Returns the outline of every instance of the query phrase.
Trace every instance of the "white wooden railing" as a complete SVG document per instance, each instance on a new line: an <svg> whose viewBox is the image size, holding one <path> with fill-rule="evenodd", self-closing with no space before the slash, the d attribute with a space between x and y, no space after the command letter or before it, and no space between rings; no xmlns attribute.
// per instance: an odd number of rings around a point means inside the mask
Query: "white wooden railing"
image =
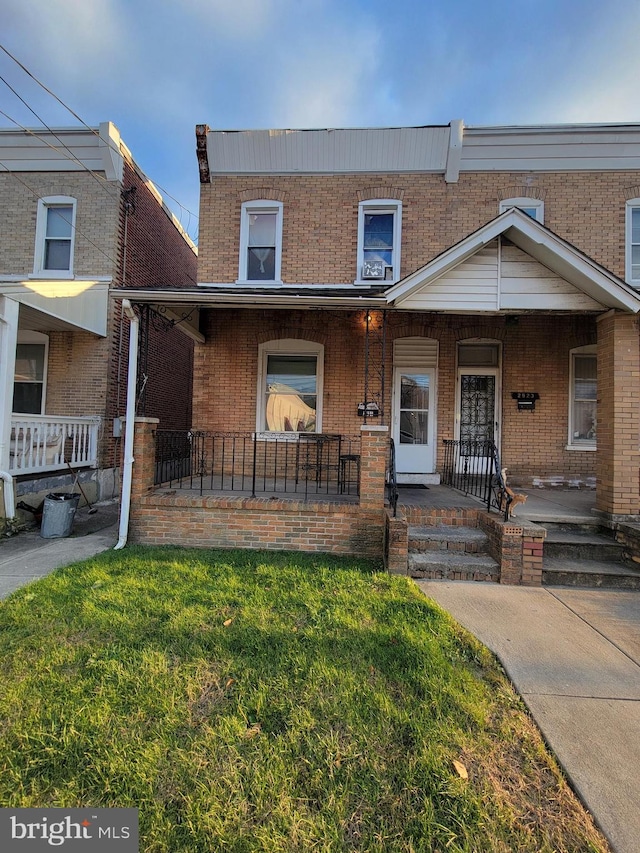
<svg viewBox="0 0 640 853"><path fill-rule="evenodd" d="M37 473L66 469L68 464L74 467L97 467L98 445L98 438L101 421L100 417L72 417L58 416L14 415L12 419L9 473L15 476L30 473Z"/></svg>

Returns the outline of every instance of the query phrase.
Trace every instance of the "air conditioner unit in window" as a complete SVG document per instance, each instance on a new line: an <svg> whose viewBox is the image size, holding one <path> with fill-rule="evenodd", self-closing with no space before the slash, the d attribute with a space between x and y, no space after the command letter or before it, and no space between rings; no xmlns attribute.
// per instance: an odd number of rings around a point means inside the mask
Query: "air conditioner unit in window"
<svg viewBox="0 0 640 853"><path fill-rule="evenodd" d="M364 261L362 269L362 279L383 279L385 272L385 264L381 261Z"/></svg>

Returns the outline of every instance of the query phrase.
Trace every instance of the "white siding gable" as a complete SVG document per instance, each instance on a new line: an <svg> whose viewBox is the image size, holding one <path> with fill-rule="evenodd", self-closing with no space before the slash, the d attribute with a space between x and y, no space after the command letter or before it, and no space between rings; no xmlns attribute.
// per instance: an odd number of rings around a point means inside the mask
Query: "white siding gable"
<svg viewBox="0 0 640 853"><path fill-rule="evenodd" d="M397 307L420 310L469 311L498 311L498 265L497 242L496 239L441 277L410 295L406 300L400 300L396 303Z"/></svg>
<svg viewBox="0 0 640 853"><path fill-rule="evenodd" d="M556 310L603 310L605 306L593 299L575 286L553 272L516 246L503 239L501 258L500 295L500 310L522 310L535 309Z"/></svg>
<svg viewBox="0 0 640 853"><path fill-rule="evenodd" d="M426 311L443 311L455 313L511 311L519 310L600 311L606 307L503 238L497 238L435 280L414 291L395 303L397 308Z"/></svg>

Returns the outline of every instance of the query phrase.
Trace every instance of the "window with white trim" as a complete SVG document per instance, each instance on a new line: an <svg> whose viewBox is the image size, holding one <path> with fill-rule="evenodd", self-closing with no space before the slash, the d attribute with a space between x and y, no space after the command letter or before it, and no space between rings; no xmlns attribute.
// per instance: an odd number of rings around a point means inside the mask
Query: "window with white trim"
<svg viewBox="0 0 640 853"><path fill-rule="evenodd" d="M268 282L281 283L282 229L283 209L282 202L264 200L243 202L241 211L240 250L238 283Z"/></svg>
<svg viewBox="0 0 640 853"><path fill-rule="evenodd" d="M640 287L640 197L627 201L626 206L626 281L636 287Z"/></svg>
<svg viewBox="0 0 640 853"><path fill-rule="evenodd" d="M595 345L573 349L570 354L569 436L569 448L595 449L596 444L597 420L597 349Z"/></svg>
<svg viewBox="0 0 640 853"><path fill-rule="evenodd" d="M400 279L401 222L402 206L400 201L379 199L361 202L359 206L358 227L357 272L356 283L368 283L372 280L386 280L394 282Z"/></svg>
<svg viewBox="0 0 640 853"><path fill-rule="evenodd" d="M258 432L312 433L321 432L322 408L323 366L324 349L322 345L302 340L284 339L267 342L259 346L259 373L256 422Z"/></svg>
<svg viewBox="0 0 640 853"><path fill-rule="evenodd" d="M12 412L22 414L44 414L45 409L46 384L49 340L47 335L31 331L19 331L16 351L13 398Z"/></svg>
<svg viewBox="0 0 640 853"><path fill-rule="evenodd" d="M541 223L544 223L544 202L538 199L525 197L515 197L500 201L499 210L500 214L505 212L510 208L515 207L528 215L533 219Z"/></svg>
<svg viewBox="0 0 640 853"><path fill-rule="evenodd" d="M75 232L76 202L74 198L63 196L44 197L38 201L34 263L34 274L51 278L67 278L73 275Z"/></svg>

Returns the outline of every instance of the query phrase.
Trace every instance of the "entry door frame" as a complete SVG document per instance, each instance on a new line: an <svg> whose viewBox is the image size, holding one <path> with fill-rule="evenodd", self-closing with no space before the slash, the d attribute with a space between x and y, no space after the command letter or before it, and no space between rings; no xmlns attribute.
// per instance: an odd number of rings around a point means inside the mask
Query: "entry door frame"
<svg viewBox="0 0 640 853"><path fill-rule="evenodd" d="M458 367L456 378L456 399L455 422L455 440L460 441L461 421L461 402L462 384L461 379L462 375L475 376L493 376L495 380L494 419L494 442L500 455L501 451L502 421L502 409L501 405L502 395L502 368L501 364L495 367Z"/></svg>
<svg viewBox="0 0 640 853"><path fill-rule="evenodd" d="M428 475L433 475L436 469L437 456L435 449L437 401L436 384L437 371L435 367L405 366L396 366L393 370L393 381L392 436L395 442L396 454L396 464L399 482L423 482ZM427 445L409 445L400 443L400 404L401 400L400 385L400 376L410 374L420 374L429 376L429 403L428 416ZM405 465L403 450L411 448L429 448L424 452L424 461L417 466L427 470L404 471L401 467L410 467ZM421 451L416 450L416 459Z"/></svg>

